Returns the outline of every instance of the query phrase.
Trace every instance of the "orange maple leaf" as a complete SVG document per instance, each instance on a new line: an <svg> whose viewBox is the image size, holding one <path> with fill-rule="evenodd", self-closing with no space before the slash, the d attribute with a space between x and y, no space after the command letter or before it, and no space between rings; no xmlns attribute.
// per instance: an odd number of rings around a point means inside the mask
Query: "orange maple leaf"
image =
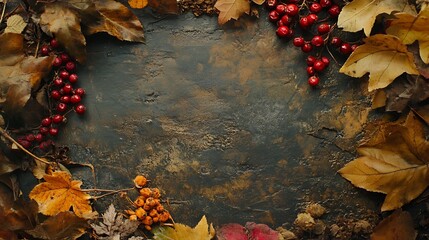
<svg viewBox="0 0 429 240"><path fill-rule="evenodd" d="M61 212L69 211L71 207L72 207L75 214L80 217L89 216L92 211L89 200L92 197L80 189L82 182L77 180L71 180L71 175L68 173L63 171L59 171L43 177L46 182L41 183L35 186L33 190L29 193L29 198L35 200L39 206L39 212L49 216L53 216Z"/></svg>

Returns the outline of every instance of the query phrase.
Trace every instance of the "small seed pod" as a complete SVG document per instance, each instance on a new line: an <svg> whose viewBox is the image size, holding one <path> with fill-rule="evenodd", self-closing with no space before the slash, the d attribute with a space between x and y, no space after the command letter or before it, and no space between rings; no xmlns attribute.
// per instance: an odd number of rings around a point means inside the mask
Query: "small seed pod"
<svg viewBox="0 0 429 240"><path fill-rule="evenodd" d="M149 231L153 230L152 229L152 227L148 225L145 225L145 229Z"/></svg>
<svg viewBox="0 0 429 240"><path fill-rule="evenodd" d="M135 215L135 211L131 210L125 210L124 212L129 215Z"/></svg>
<svg viewBox="0 0 429 240"><path fill-rule="evenodd" d="M135 177L134 182L135 186L138 188L142 188L147 184L147 180L144 176L140 175L139 175Z"/></svg>
<svg viewBox="0 0 429 240"><path fill-rule="evenodd" d="M157 201L155 201L155 199L151 197L150 197L148 198L147 198L145 203L151 207L152 208L156 206L157 205Z"/></svg>
<svg viewBox="0 0 429 240"><path fill-rule="evenodd" d="M147 213L144 209L140 207L141 208L139 208L134 212L136 212L136 216L140 219L143 219L147 214Z"/></svg>
<svg viewBox="0 0 429 240"><path fill-rule="evenodd" d="M152 207L150 205L146 204L144 204L143 209L146 211L148 211L152 209Z"/></svg>
<svg viewBox="0 0 429 240"><path fill-rule="evenodd" d="M145 204L146 198L142 196L139 196L134 202L134 204L138 207L143 207Z"/></svg>
<svg viewBox="0 0 429 240"><path fill-rule="evenodd" d="M152 197L156 199L159 199L161 196L160 190L157 188L152 188Z"/></svg>
<svg viewBox="0 0 429 240"><path fill-rule="evenodd" d="M163 204L162 206L161 204L157 206L156 209L158 213L162 213L164 210Z"/></svg>
<svg viewBox="0 0 429 240"><path fill-rule="evenodd" d="M157 216L152 218L154 223L158 223L159 221L159 217Z"/></svg>
<svg viewBox="0 0 429 240"><path fill-rule="evenodd" d="M159 215L159 218L160 222L167 222L169 220L170 216L169 212L167 211L165 211Z"/></svg>
<svg viewBox="0 0 429 240"><path fill-rule="evenodd" d="M152 193L152 190L149 188L143 188L141 189L140 189L139 193L141 194L139 195L146 197L146 198L151 197Z"/></svg>
<svg viewBox="0 0 429 240"><path fill-rule="evenodd" d="M136 215L130 215L129 218L129 220L133 221L137 221L137 219L138 219Z"/></svg>
<svg viewBox="0 0 429 240"><path fill-rule="evenodd" d="M153 224L153 220L152 217L148 216L146 216L142 221L143 224L148 225L149 225L149 226Z"/></svg>
<svg viewBox="0 0 429 240"><path fill-rule="evenodd" d="M158 216L158 213L156 209L152 209L149 213L149 216L153 217Z"/></svg>

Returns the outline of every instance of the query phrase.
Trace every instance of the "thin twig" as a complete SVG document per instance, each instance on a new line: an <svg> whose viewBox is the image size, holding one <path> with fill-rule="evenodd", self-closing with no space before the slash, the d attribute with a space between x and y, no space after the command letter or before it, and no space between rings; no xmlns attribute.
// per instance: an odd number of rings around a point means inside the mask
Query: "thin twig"
<svg viewBox="0 0 429 240"><path fill-rule="evenodd" d="M125 189L116 190L106 189L82 189L82 191L87 192L92 192L90 191L99 192L121 192L133 190L135 188L129 188Z"/></svg>
<svg viewBox="0 0 429 240"><path fill-rule="evenodd" d="M48 161L35 155L29 151L20 144L7 133L4 129L0 127L0 132L4 137L12 142L20 149L32 157L36 160L49 165L52 163Z"/></svg>
<svg viewBox="0 0 429 240"><path fill-rule="evenodd" d="M0 23L2 23L5 13L7 2L7 0L4 0L4 3L1 16L0 19Z"/></svg>
<svg viewBox="0 0 429 240"><path fill-rule="evenodd" d="M97 200L106 196L122 192L134 189L132 188L128 188L130 189L113 190L99 196L92 197L92 199ZM90 190L97 191L101 189L99 189L92 189ZM89 190L87 189L83 189L82 191ZM104 190L107 191L109 190Z"/></svg>

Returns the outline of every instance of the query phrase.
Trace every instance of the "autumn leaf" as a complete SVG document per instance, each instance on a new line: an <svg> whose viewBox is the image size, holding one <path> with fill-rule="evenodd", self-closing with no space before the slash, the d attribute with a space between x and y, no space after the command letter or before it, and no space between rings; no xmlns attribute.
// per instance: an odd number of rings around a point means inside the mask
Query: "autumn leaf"
<svg viewBox="0 0 429 240"><path fill-rule="evenodd" d="M103 215L102 213L103 220L102 222L96 223L91 224L91 226L94 230L98 237L98 239L104 239L108 240L113 239L121 239L128 236L136 231L141 222L137 221L133 221L128 219L124 219L122 215L117 213L112 203Z"/></svg>
<svg viewBox="0 0 429 240"><path fill-rule="evenodd" d="M7 26L5 30L3 31L6 33L16 33L20 34L23 31L27 24L24 20L20 15L11 15L7 20Z"/></svg>
<svg viewBox="0 0 429 240"><path fill-rule="evenodd" d="M384 202L381 208L382 212L396 209L411 201L421 194L429 184L429 142L425 140L424 131L424 127L421 121L411 112L408 116L404 124L392 124L382 127L380 131L373 135L373 140L368 141L367 144L359 148L358 151L362 156L345 165L339 172L345 178L358 187L363 188L369 191L378 192L387 194Z"/></svg>
<svg viewBox="0 0 429 240"><path fill-rule="evenodd" d="M394 79L403 73L414 74L419 74L413 60L413 56L401 42L397 37L389 35L378 34L373 36L369 37L364 40L365 43L357 48L350 56L339 71L353 77L361 77L368 72L369 74L369 81L368 90L372 91L377 89L384 88L394 81Z"/></svg>
<svg viewBox="0 0 429 240"><path fill-rule="evenodd" d="M417 233L414 229L413 222L412 218L409 212L403 211L399 209L384 219L376 226L371 235L371 240L390 240L394 239L407 240L413 240L417 238Z"/></svg>
<svg viewBox="0 0 429 240"><path fill-rule="evenodd" d="M80 20L76 13L68 8L66 5L59 2L55 2L53 3L45 4L45 8L43 12L40 17L40 26L43 31L47 34L56 38L64 47L69 54L75 57L78 62L83 63L86 58L86 52L85 48L86 42L85 38L81 31Z"/></svg>
<svg viewBox="0 0 429 240"><path fill-rule="evenodd" d="M218 23L221 25L224 24L230 20L233 19L237 20L240 16L244 14L244 13L249 14L250 10L250 4L248 0L218 0L215 5L215 8L220 11L218 19Z"/></svg>
<svg viewBox="0 0 429 240"><path fill-rule="evenodd" d="M245 226L248 232L249 238L250 239L256 239L273 240L277 240L281 239L281 235L276 231L272 229L265 224L257 224L253 222L247 222Z"/></svg>
<svg viewBox="0 0 429 240"><path fill-rule="evenodd" d="M395 11L411 13L415 13L415 10L410 6L406 0L355 0L344 6L338 18L338 27L343 29L345 31L351 32L355 32L359 31L363 29L366 36L369 36L370 34L376 18L380 14L385 13L389 14Z"/></svg>
<svg viewBox="0 0 429 240"><path fill-rule="evenodd" d="M208 225L207 220L205 216L203 216L199 223L194 228L178 223L174 224L173 228L169 227L158 227L153 230L154 238L156 240L167 240L175 239L198 240L209 240L213 238L215 234L215 231L212 224Z"/></svg>
<svg viewBox="0 0 429 240"><path fill-rule="evenodd" d="M399 37L404 44L411 44L416 41L418 41L420 50L420 56L423 62L427 64L429 63L429 34L428 36L429 28L429 8L425 8L416 16L411 14L405 13L399 13L395 14L396 19L392 20L391 24L386 30L387 33Z"/></svg>
<svg viewBox="0 0 429 240"><path fill-rule="evenodd" d="M224 225L219 229L217 230L216 235L217 239L220 240L232 240L230 239L239 240L248 240L246 229L246 228L239 224L235 223L231 223L229 224Z"/></svg>
<svg viewBox="0 0 429 240"><path fill-rule="evenodd" d="M101 20L92 23L87 26L87 33L92 34L100 32L106 32L111 35L116 37L120 40L132 41L137 42L143 42L144 38L143 27L138 18L126 7L122 4L118 2L114 1L96 1L95 4L97 10L101 16Z"/></svg>
<svg viewBox="0 0 429 240"><path fill-rule="evenodd" d="M71 180L71 175L63 171L53 172L53 175L45 175L44 178L45 182L36 185L30 193L28 198L35 200L39 205L39 212L49 216L57 215L58 213L68 211L72 208L74 213L79 217L85 217L92 213L92 209L89 200L92 197L80 189L82 182L77 180Z"/></svg>
<svg viewBox="0 0 429 240"><path fill-rule="evenodd" d="M73 212L62 212L54 216L50 217L43 222L37 225L34 229L25 231L35 238L42 239L54 240L59 239L76 239L83 235L87 227L88 227L87 220L76 216Z"/></svg>

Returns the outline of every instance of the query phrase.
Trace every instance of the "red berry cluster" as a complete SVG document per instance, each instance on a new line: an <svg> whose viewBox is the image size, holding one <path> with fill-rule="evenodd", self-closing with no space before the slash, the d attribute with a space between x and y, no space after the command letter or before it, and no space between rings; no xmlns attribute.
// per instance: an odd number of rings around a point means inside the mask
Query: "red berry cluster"
<svg viewBox="0 0 429 240"><path fill-rule="evenodd" d="M42 150L46 150L54 143L48 138L57 136L59 132L59 127L65 120L65 116L73 108L76 113L80 115L84 114L87 108L81 102L82 98L85 94L85 90L82 88L74 88L74 86L78 81L78 76L76 73L76 63L68 54L59 51L60 46L56 39L51 39L50 43L41 47L40 54L44 56L50 55L51 53L57 55L52 64L55 70L53 79L48 83L49 95L51 102L51 115L43 119L37 133L30 133L23 137L18 137L18 142L25 148L37 147ZM32 145L37 143L39 145Z"/></svg>
<svg viewBox="0 0 429 240"><path fill-rule="evenodd" d="M333 27L330 23L337 18L340 13L341 9L338 5L333 3L332 0L316 0L312 1L300 0L284 0L285 2L277 0L266 0L267 7L271 10L267 18L272 22L277 24L277 28L276 33L279 38L293 39L293 45L300 48L302 52L306 53L317 52L307 57L307 72L310 76L308 80L309 85L314 86L318 85L319 81L318 75L328 66L330 61L326 56L322 56L323 48L331 38L331 45L338 47L340 52L344 54L350 54L354 49L350 44L342 42L333 44L334 39L339 39L338 37L330 37ZM294 37L294 31L298 25L302 36Z"/></svg>

